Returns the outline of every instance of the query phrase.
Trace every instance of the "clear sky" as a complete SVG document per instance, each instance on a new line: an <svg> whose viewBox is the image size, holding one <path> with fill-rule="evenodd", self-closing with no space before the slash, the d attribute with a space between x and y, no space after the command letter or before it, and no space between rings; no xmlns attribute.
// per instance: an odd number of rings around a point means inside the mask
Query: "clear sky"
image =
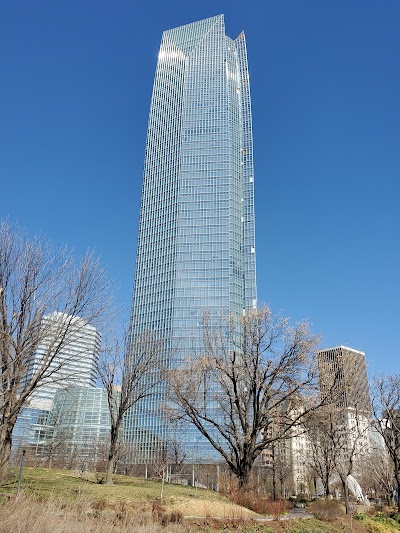
<svg viewBox="0 0 400 533"><path fill-rule="evenodd" d="M145 140L152 85L162 31L224 12L227 34L234 38L244 29L247 38L254 122L258 299L295 320L308 319L327 347L342 344L366 351L370 374L400 371L400 282L400 2L396 0L323 0L196 1L70 0L0 0L0 217L18 221L32 233L44 232L56 245L66 243L79 252L93 247L117 282L119 301L129 314L135 254Z"/></svg>

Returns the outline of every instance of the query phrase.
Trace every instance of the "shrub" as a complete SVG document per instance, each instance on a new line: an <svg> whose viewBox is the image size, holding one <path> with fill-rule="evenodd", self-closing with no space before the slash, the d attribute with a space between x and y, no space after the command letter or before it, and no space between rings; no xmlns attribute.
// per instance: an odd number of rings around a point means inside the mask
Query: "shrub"
<svg viewBox="0 0 400 533"><path fill-rule="evenodd" d="M95 474L96 482L99 484L105 484L106 478L104 474L97 472Z"/></svg>
<svg viewBox="0 0 400 533"><path fill-rule="evenodd" d="M341 508L339 504L336 500L320 500L313 503L311 507L311 511L316 518L323 521L331 521L335 520L338 516L343 514L343 510Z"/></svg>
<svg viewBox="0 0 400 533"><path fill-rule="evenodd" d="M153 501L152 506L152 511L153 517L155 521L162 525L166 525L167 521L167 516L165 512L165 509L161 503L157 501Z"/></svg>
<svg viewBox="0 0 400 533"><path fill-rule="evenodd" d="M390 512L388 516L395 521L400 524L400 513L394 512Z"/></svg>
<svg viewBox="0 0 400 533"><path fill-rule="evenodd" d="M282 499L281 499L274 501L270 501L266 500L264 505L265 509L266 512L264 514L272 515L276 520L278 520L285 514L289 507L289 503Z"/></svg>
<svg viewBox="0 0 400 533"><path fill-rule="evenodd" d="M400 530L399 522L394 517L394 516L398 517L397 513L386 513L380 512L375 515L376 516L371 517L374 522L379 524L383 524L384 526L390 530Z"/></svg>
<svg viewBox="0 0 400 533"><path fill-rule="evenodd" d="M182 512L178 511L172 511L170 515L169 520L172 523L182 523L183 521L183 516Z"/></svg>
<svg viewBox="0 0 400 533"><path fill-rule="evenodd" d="M99 498L99 499L91 503L91 507L96 510L100 510L101 511L106 509L107 507L107 500L104 498Z"/></svg>
<svg viewBox="0 0 400 533"><path fill-rule="evenodd" d="M357 520L362 521L367 519L368 517L368 515L364 513L356 513L358 514L354 514L354 518Z"/></svg>
<svg viewBox="0 0 400 533"><path fill-rule="evenodd" d="M282 499L276 501L272 501L254 492L244 491L235 491L228 495L233 502L241 506L263 515L272 515L275 519L279 519L286 511L289 507L288 502Z"/></svg>

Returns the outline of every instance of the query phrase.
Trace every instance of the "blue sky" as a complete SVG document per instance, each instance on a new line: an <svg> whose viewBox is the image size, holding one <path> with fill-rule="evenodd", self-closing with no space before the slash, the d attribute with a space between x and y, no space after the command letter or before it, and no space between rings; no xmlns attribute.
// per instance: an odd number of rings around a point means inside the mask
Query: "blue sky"
<svg viewBox="0 0 400 533"><path fill-rule="evenodd" d="M366 351L370 374L399 371L400 175L400 1L338 0L211 1L195 2L176 0L160 2L61 0L0 1L0 217L18 221L32 233L45 233L56 245L66 243L79 252L94 247L118 285L118 298L128 316L131 296L146 128L154 73L162 31L224 12L227 34L234 38L244 29L247 38L254 122L258 298L295 320L308 319L326 347L342 344Z"/></svg>

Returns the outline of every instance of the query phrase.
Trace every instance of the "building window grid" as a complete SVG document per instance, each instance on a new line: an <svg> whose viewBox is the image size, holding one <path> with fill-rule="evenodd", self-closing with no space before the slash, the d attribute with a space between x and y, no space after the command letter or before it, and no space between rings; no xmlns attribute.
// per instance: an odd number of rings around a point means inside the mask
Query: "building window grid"
<svg viewBox="0 0 400 533"><path fill-rule="evenodd" d="M195 322L188 318L184 320L178 318L188 305L187 301L195 295L201 306L206 300L216 302L224 292L220 290L221 282L230 284L230 292L234 307L241 308L243 292L250 293L252 302L255 297L255 278L250 287L243 288L243 278L252 273L252 264L246 266L242 252L244 239L242 225L238 223L237 213L249 216L253 204L249 200L250 193L245 191L241 177L247 169L241 150L246 142L246 157L252 173L252 157L251 134L242 134L243 92L240 94L238 83L233 83L228 96L225 74L215 70L226 52L226 42L231 46L232 53L227 62L233 65L239 55L235 43L221 33L205 59L215 68L200 81L201 63L195 49L190 57L167 60L168 55L178 54L175 45L161 46L159 63L157 70L150 116L143 189L142 212L138 253L143 258L141 270L137 266L135 278L135 291L140 291L141 309L134 309L135 318L141 322L143 328L162 322L164 305L175 297L172 320L176 328L197 328L198 316ZM204 29L196 25L196 36L189 43L185 38L191 30L189 25L184 32L173 31L169 37L164 35L163 41L183 42L182 50L186 51L197 42ZM180 143L179 135L182 125L172 112L181 109L181 95L187 105L186 130ZM191 60L194 65L194 76L189 76L183 85L179 67ZM209 279L205 265L211 261L219 261L213 279ZM186 285L185 276L180 280L174 279L174 268L188 274L190 286ZM230 113L220 113L221 108L228 105L228 97L237 100ZM232 248L234 263L229 264L229 256L220 255L223 247ZM229 187L235 202L229 206L223 204ZM220 133L229 130L229 153L225 150L226 142ZM209 228L203 233L199 232L199 219ZM212 186L213 192L209 199L205 199L204 192ZM222 172L230 176L226 183L219 181ZM237 67L236 82L244 76ZM166 125L166 115L173 121L173 127ZM190 180L197 179L196 188L190 187ZM172 210L169 199L173 196L175 204ZM156 221L152 211L157 203ZM167 238L170 246L162 246ZM146 203L150 208L144 216ZM246 200L242 205L240 201L242 197ZM233 152L235 163L231 164ZM227 231L226 224L232 227ZM225 301L219 308L226 306Z"/></svg>

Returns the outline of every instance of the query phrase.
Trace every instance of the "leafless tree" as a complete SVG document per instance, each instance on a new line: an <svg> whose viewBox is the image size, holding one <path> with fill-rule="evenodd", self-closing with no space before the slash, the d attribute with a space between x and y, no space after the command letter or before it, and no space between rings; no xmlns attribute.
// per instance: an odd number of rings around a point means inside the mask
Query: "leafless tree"
<svg viewBox="0 0 400 533"><path fill-rule="evenodd" d="M187 457L187 452L185 452L180 440L178 433L180 428L176 423L176 421L173 421L174 429L172 433L170 434L169 439L166 443L167 455L171 471L171 473L179 475L183 471Z"/></svg>
<svg viewBox="0 0 400 533"><path fill-rule="evenodd" d="M51 413L47 420L48 427L47 428L45 442L40 451L40 455L47 461L48 469L52 468L55 456L59 457L65 455L67 447L67 443L70 439L70 435L68 429L64 428L61 422L70 415L65 409L58 407L52 409Z"/></svg>
<svg viewBox="0 0 400 533"><path fill-rule="evenodd" d="M283 438L282 440L273 442L271 446L271 462L268 470L270 471L272 484L272 497L275 502L278 498L277 483L278 480L280 484L280 492L279 497L286 498L286 485L293 472L293 465L291 460L288 456L287 444L289 444L289 440Z"/></svg>
<svg viewBox="0 0 400 533"><path fill-rule="evenodd" d="M357 409L349 411L339 410L334 415L331 434L335 443L332 449L336 444L336 450L332 451L335 465L335 471L339 476L342 486L345 502L346 514L351 512L350 504L349 483L349 476L353 475L356 465L365 460L368 450L363 447L364 438L368 431L368 427L362 415L358 413Z"/></svg>
<svg viewBox="0 0 400 533"><path fill-rule="evenodd" d="M204 356L187 360L181 368L170 371L169 376L176 414L194 425L224 459L232 472L238 479L241 487L247 484L253 464L262 451L273 442L287 437L305 415L316 406L317 379L315 349L320 339L310 333L307 323L297 324L295 328L290 327L287 319L273 316L268 306L255 310L249 310L242 316L231 315L221 327L213 327L207 315L204 320L204 332L205 350Z"/></svg>
<svg viewBox="0 0 400 533"><path fill-rule="evenodd" d="M366 442L368 438L369 422L365 413L360 412L357 405L350 408L335 402L333 396L331 404L323 406L317 413L313 413L305 419L305 424L311 452L308 461L309 466L321 480L326 497L330 494L330 485L335 475L339 476L345 500L346 512L350 511L348 476L353 475L356 466L360 466L367 456L369 451Z"/></svg>
<svg viewBox="0 0 400 533"><path fill-rule="evenodd" d="M325 496L330 496L330 489L331 479L334 473L337 460L337 456L340 452L344 435L342 429L339 430L336 418L336 410L330 405L322 408L316 412L312 412L305 418L304 423L307 430L307 436L309 443L309 453L304 459L315 474L321 480L324 490Z"/></svg>
<svg viewBox="0 0 400 533"><path fill-rule="evenodd" d="M6 223L0 223L0 355L1 359L0 380L0 481L5 478L10 457L13 429L21 409L26 406L35 390L45 383L57 378L66 360L58 356L87 323L95 324L110 309L109 288L110 284L98 262L91 253L86 254L82 260L78 260L64 248L54 251L50 245L37 237L31 239L21 230ZM39 345L44 346L40 361L35 356L35 352ZM52 320L46 321L43 317L52 312Z"/></svg>
<svg viewBox="0 0 400 533"><path fill-rule="evenodd" d="M156 385L160 383L162 374L161 369L161 354L163 342L155 337L152 333L146 332L130 340L126 334L122 343L116 341L113 346L104 349L99 360L98 371L99 377L107 393L109 411L110 415L110 444L108 454L106 477L106 484L112 484L112 476L119 447L119 442L122 425L125 414L141 400L152 393Z"/></svg>
<svg viewBox="0 0 400 533"><path fill-rule="evenodd" d="M355 467L359 468L365 460L369 451L369 419L370 413L369 394L359 384L360 370L357 366L357 360L345 351L339 361L334 357L326 357L326 351L322 351L318 355L320 386L321 394L328 400L318 412L306 417L305 421L311 450L309 465L321 480L324 487L325 494L329 495L331 480L335 475L339 476L345 498L346 512L350 512L349 491L349 478L355 471Z"/></svg>
<svg viewBox="0 0 400 533"><path fill-rule="evenodd" d="M364 486L367 486L375 497L379 496L383 496L389 505L394 505L393 490L393 465L391 459L386 453L382 453L382 449L378 450L376 449L371 451L364 464L363 479Z"/></svg>
<svg viewBox="0 0 400 533"><path fill-rule="evenodd" d="M373 412L376 419L375 429L380 432L393 465L393 475L396 481L398 511L400 512L400 413L400 374L393 374L393 375L378 377L374 380L373 387Z"/></svg>
<svg viewBox="0 0 400 533"><path fill-rule="evenodd" d="M180 427L177 420L171 419L170 422L171 431L167 435L160 453L155 457L153 458L152 465L153 468L158 477L163 480L171 481L173 475L179 476L184 470L186 465L187 453L182 445L179 433L185 430Z"/></svg>

